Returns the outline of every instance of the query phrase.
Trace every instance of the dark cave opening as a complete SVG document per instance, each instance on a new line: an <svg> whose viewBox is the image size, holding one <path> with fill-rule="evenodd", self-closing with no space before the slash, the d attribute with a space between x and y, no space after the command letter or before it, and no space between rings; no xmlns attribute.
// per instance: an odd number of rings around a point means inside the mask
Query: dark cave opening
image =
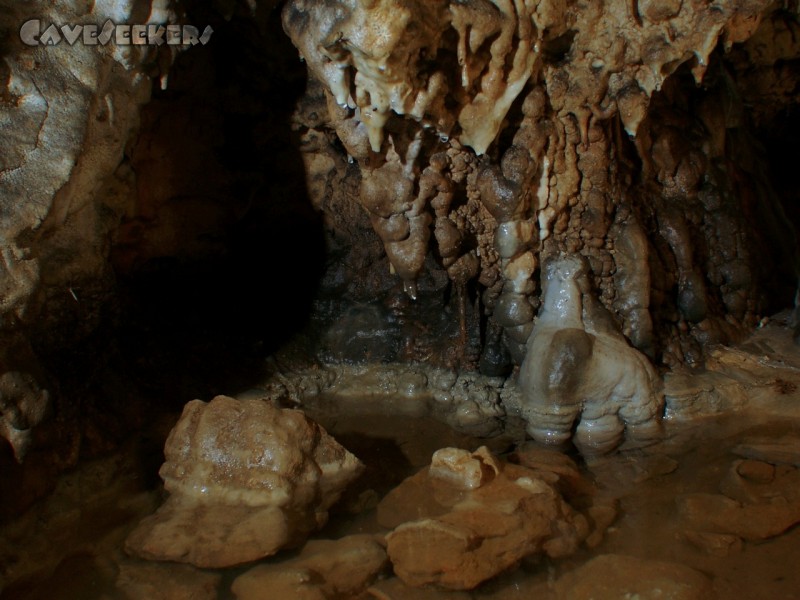
<svg viewBox="0 0 800 600"><path fill-rule="evenodd" d="M111 250L117 266L123 317L119 335L120 346L129 357L143 357L139 379L173 396L179 405L189 398L250 386L262 375L260 362L308 324L313 301L327 260L321 215L309 205L297 131L291 130L292 113L305 88L305 71L280 26L279 11L272 11L262 22L238 13L226 20L201 3L188 3L187 18L192 22L210 22L215 29L215 43L180 54L172 69L167 90L156 90L143 116L144 127L132 157L133 166L142 165L143 174L177 178L176 197L154 191L151 198L161 212L151 221L123 223L122 228L146 241L148 226L158 227L158 219L185 219L184 246L159 256L157 247L151 255L130 257L127 252L131 239ZM165 148L167 168L147 164L153 148ZM194 115L178 129L163 126L162 122L183 114ZM198 145L209 148L207 161L197 164ZM191 221L193 212L199 212L201 226L195 227Z"/></svg>

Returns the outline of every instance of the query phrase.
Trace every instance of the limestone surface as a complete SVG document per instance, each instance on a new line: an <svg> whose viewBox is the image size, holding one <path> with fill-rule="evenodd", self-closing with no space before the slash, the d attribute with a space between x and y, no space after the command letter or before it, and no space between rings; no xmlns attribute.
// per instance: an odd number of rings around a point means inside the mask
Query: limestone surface
<svg viewBox="0 0 800 600"><path fill-rule="evenodd" d="M383 568L387 561L385 549L374 536L364 534L348 536L337 540L312 540L305 545L297 557L279 563L257 566L236 578L232 585L232 590L238 600L269 600L281 598L316 599L354 597L365 589Z"/></svg>
<svg viewBox="0 0 800 600"><path fill-rule="evenodd" d="M277 408L269 403L256 399L238 401L223 395L207 403L195 400L187 404L180 420L170 434L165 447L166 461L160 471L168 498L155 514L143 520L126 541L126 551L144 558L185 562L202 567L224 567L248 562L271 555L287 545L295 544L327 521L327 510L339 497L345 486L361 473L361 463L300 411Z"/></svg>
<svg viewBox="0 0 800 600"><path fill-rule="evenodd" d="M554 558L570 555L588 535L590 527L586 518L571 507L556 490L533 470L515 464L504 464L483 448L473 452L449 448L436 451L429 468L408 479L385 498L378 507L378 518L382 525L395 528L387 537L387 551L395 572L405 583L414 586L434 584L451 589L468 590L514 566L525 557L534 554L545 554Z"/></svg>
<svg viewBox="0 0 800 600"><path fill-rule="evenodd" d="M800 469L787 465L775 466L763 461L734 461L730 470L720 484L720 494L703 493L689 494L678 499L678 506L688 532L690 541L698 539L698 535L713 534L712 539L725 539L727 545L736 545L741 539L752 542L758 542L781 534L800 522ZM720 544L702 544L713 553L717 553L714 547Z"/></svg>
<svg viewBox="0 0 800 600"><path fill-rule="evenodd" d="M426 274L447 274L462 324L466 321L465 291L477 283L476 315L488 315L487 331L479 334L482 353L479 364L484 373L507 375L525 356L546 277L542 264L557 254L581 255L589 261L589 294L611 313L611 327L644 355L669 366L702 362L707 346L736 339L744 327L753 327L767 300L759 290L764 281L757 263L775 247L793 255L795 243L767 180L744 190L714 166L749 155L748 144L734 132L745 130L745 98L761 93L777 106L785 106L789 81L788 57L797 55L794 17L764 1L704 3L607 2L589 7L561 0L528 3L500 1L339 0L323 3L295 0L284 5L283 25L308 67L312 94L298 109L298 121L308 127L308 140L336 136L345 150L330 142L307 145L311 180L342 181L326 191L315 185L315 204L336 215L361 205L383 246L389 272L397 276L412 299ZM761 82L748 92L736 90L723 55L714 48L730 51L738 77ZM765 224L765 236L752 228L742 214L753 197ZM758 156L737 162L740 180L759 178ZM319 87L323 87L328 117L320 117ZM774 33L775 49L765 42Z"/></svg>
<svg viewBox="0 0 800 600"><path fill-rule="evenodd" d="M631 437L645 440L656 436L664 402L660 380L646 356L628 344L627 340L613 327L610 315L587 294L586 266L578 257L562 256L548 263L542 308L529 340L527 353L520 369L519 384L522 396L522 412L528 423L528 431L538 442L562 444L571 438L576 421L575 443L584 451L594 453L610 451L620 443L626 429Z"/></svg>
<svg viewBox="0 0 800 600"><path fill-rule="evenodd" d="M715 598L712 582L703 574L687 566L676 563L650 560L629 556L609 554L596 557L581 567L559 579L555 585L557 600L618 600L622 598L657 598L665 600L702 600Z"/></svg>
<svg viewBox="0 0 800 600"><path fill-rule="evenodd" d="M0 125L4 139L0 160L0 376L19 380L12 392L4 382L0 397L0 435L9 441L18 460L22 460L30 448L32 431L51 407L52 394L40 389L51 383L44 380L38 358L18 350L47 336L46 346L52 349L58 337L53 330L64 325L71 333L66 346L91 333L98 324L101 304L107 301L114 275L109 262L110 242L135 193L136 182L125 155L126 147L138 130L140 109L150 98L154 79L167 70L177 52L177 46L159 48L146 45L87 44L73 38L71 43L56 27L94 23L100 32L107 21L144 23L159 27L176 21L168 2L157 0L123 0L116 2L49 2L37 0L9 5L0 13L0 27L4 32L3 60L0 69ZM24 25L40 44L23 44L20 32Z"/></svg>
<svg viewBox="0 0 800 600"><path fill-rule="evenodd" d="M116 586L126 599L135 600L146 598L157 600L180 600L189 598L199 600L213 600L218 597L221 574L203 571L187 565L134 562L127 562L120 565Z"/></svg>

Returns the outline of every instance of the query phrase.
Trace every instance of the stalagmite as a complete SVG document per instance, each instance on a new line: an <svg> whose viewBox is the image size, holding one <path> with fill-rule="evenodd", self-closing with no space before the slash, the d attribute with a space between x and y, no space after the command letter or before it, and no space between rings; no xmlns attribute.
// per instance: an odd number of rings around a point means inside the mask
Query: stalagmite
<svg viewBox="0 0 800 600"><path fill-rule="evenodd" d="M526 355L521 367L519 381L522 394L522 412L528 422L528 431L538 442L562 444L571 438L575 423L575 444L587 453L603 453L615 448L620 442L625 431L636 440L654 440L658 432L658 421L663 410L663 394L658 376L646 357L628 344L623 336L605 327L592 310L591 299L585 297L580 287L587 274L585 262L575 257L562 256L552 259L546 266L546 277L542 309L528 342Z"/></svg>

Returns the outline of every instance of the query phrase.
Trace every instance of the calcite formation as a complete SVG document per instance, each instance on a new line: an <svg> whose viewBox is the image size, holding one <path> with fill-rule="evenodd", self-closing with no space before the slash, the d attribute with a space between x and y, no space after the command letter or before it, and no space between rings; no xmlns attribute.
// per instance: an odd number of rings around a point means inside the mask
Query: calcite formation
<svg viewBox="0 0 800 600"><path fill-rule="evenodd" d="M546 267L547 274L541 311L528 342L527 354L520 368L519 383L522 390L522 412L529 424L528 431L538 441L546 443L565 443L575 431L574 441L584 452L603 452L614 448L621 442L625 428L633 439L644 440L653 439L658 431L658 420L663 412L664 402L660 379L645 355L629 345L628 341L614 327L610 315L590 294L584 295L580 289L586 289L587 265L578 256L554 258Z"/></svg>
<svg viewBox="0 0 800 600"><path fill-rule="evenodd" d="M375 579L387 563L386 550L374 535L362 534L349 536L336 540L312 540L305 545L298 556L278 564L256 566L235 579L232 585L232 590L238 600L265 600L273 598L294 598L304 600L351 597L356 597Z"/></svg>
<svg viewBox="0 0 800 600"><path fill-rule="evenodd" d="M224 567L252 561L273 554L285 546L295 544L327 521L328 508L338 499L345 486L361 473L361 463L300 411L277 408L267 402L252 399L239 401L219 395L208 403L197 400L188 403L180 420L170 434L165 447L166 461L160 471L169 497L156 513L142 521L126 542L128 552L148 559L186 562L202 567Z"/></svg>
<svg viewBox="0 0 800 600"><path fill-rule="evenodd" d="M557 558L572 554L590 533L589 521L567 503L561 495L543 472L499 460L484 447L472 452L454 448L443 448L434 453L430 467L407 480L387 496L378 507L378 520L385 526L395 526L387 538L387 552L396 574L411 586L434 584L451 589L470 589L510 568L529 555L542 554Z"/></svg>
<svg viewBox="0 0 800 600"><path fill-rule="evenodd" d="M10 442L19 460L27 453L31 428L39 423L49 402L41 366L31 351L19 352L34 337L46 336L48 348L77 343L98 325L100 306L108 300L113 274L109 263L110 239L135 195L135 177L125 157L126 145L137 132L140 108L150 99L154 76L165 75L178 47L127 46L69 43L58 36L59 44L24 45L19 36L22 23L38 18L43 27L91 23L101 26L110 19L119 23L129 19L163 26L176 19L168 3L161 0L129 0L117 2L77 3L28 2L6 7L0 18L5 40L0 78L0 126L5 140L0 165L0 376L25 380L13 392L3 391L0 434ZM72 333L65 342L53 331L62 326Z"/></svg>
<svg viewBox="0 0 800 600"><path fill-rule="evenodd" d="M767 29L789 32L791 16L778 17L766 1L703 3L611 2L588 6L557 0L536 3L484 0L427 2L404 0L312 2L293 0L283 9L283 25L308 66L312 89L324 88L328 118L310 122L301 103L297 117L318 140L326 130L337 136L349 160L336 162L334 145L309 146L306 164L330 180L345 162L359 166L358 200L382 242L391 271L400 277L409 296L416 299L419 278L439 268L446 272L463 316L468 288L478 297L474 311L488 318L480 334L482 353L478 365L484 373L505 375L527 358L548 272L541 263L560 255L582 256L589 266L580 291L586 302L607 310L599 345L616 348L616 365L636 365L629 391L617 390L613 417L602 408L585 422L605 420L609 432L622 404L638 407L622 419L642 425L660 413L659 385L649 359L669 366L701 364L706 345L734 340L746 328L756 324L767 305L756 255L797 251L767 180L738 190L730 183L755 170L731 158L748 154L738 132L746 127L743 99L735 90L721 52L747 49L736 55L737 65L763 64L778 79L776 60L798 49L785 43L771 55L746 44ZM343 203L337 193L314 188L315 204L333 212ZM755 233L738 208L758 205L767 233ZM604 433L604 445L612 448L620 436ZM596 389L588 396L610 398L610 389ZM523 368L523 394L532 389ZM687 91L701 84L703 92Z"/></svg>
<svg viewBox="0 0 800 600"><path fill-rule="evenodd" d="M9 33L0 72L0 118L7 141L0 168L0 372L25 382L3 395L0 430L17 460L41 450L64 459L40 462L66 468L95 445L79 424L84 406L106 418L107 380L97 377L93 398L83 398L78 367L101 356L122 365L140 358L116 336L146 298L143 321L165 317L171 296L155 283L164 273L225 274L219 286L197 275L199 294L187 293L181 316L206 301L211 308L186 326L197 332L220 322L218 300L260 268L284 286L275 295L300 313L314 304L307 362L419 362L506 379L505 395L526 358L542 303L548 259L580 255L588 266L581 292L583 304L603 307L610 317L599 341L616 339L638 374L638 392L615 392L609 432L653 419L622 414L631 397L651 397L644 412L658 415L658 391L641 356L663 371L703 366L715 345L729 343L792 301L798 270L791 154L781 149L792 137L800 36L796 7L759 0L579 3L572 0L339 0L275 2L217 3L206 11L193 2L184 16L169 1L85 2L19 2L0 14L0 29ZM45 23L182 23L192 14L213 20L221 35L187 53L168 79L177 47L68 44L28 46L18 39L20 25L33 16ZM271 314L247 293L246 341L230 333L234 347L269 351ZM463 410L464 421L496 431L509 411L493 399ZM540 415L528 410L532 431L552 430L553 405ZM34 433L48 417L60 436L54 448ZM523 374L521 389L530 402L533 393ZM621 439L615 434L604 437L603 449ZM109 416L124 431L127 418ZM590 398L612 397L599 387ZM139 284L144 296L127 295ZM306 63L296 61L292 41Z"/></svg>
<svg viewBox="0 0 800 600"><path fill-rule="evenodd" d="M777 440L763 439L748 440L733 449L734 453L752 458L734 461L719 484L719 493L699 493L685 495L678 499L678 506L686 527L686 540L712 554L724 555L741 546L742 541L757 542L779 535L800 522L800 454L800 440L795 436L786 436Z"/></svg>
<svg viewBox="0 0 800 600"><path fill-rule="evenodd" d="M41 390L35 378L30 375L16 371L10 371L0 375L0 435L9 442L17 460L21 462L28 450L32 442L33 428L46 418L49 407L49 394L47 390Z"/></svg>
<svg viewBox="0 0 800 600"><path fill-rule="evenodd" d="M559 579L554 586L554 600L615 600L621 598L662 598L672 600L693 600L712 599L717 597L712 581L701 572L684 565L667 561L649 560L631 556L612 554L605 554L592 559L581 567Z"/></svg>
<svg viewBox="0 0 800 600"><path fill-rule="evenodd" d="M107 20L143 19L145 23L164 24L175 18L166 2L133 0L127 2L91 4L91 8L41 2L11 7L3 14L3 25L9 32L9 47L3 72L4 92L9 100L0 107L0 119L14 145L6 150L0 170L3 247L0 309L4 315L22 319L34 307L43 286L57 285L78 287L84 279L97 280L103 276L108 248L103 236L117 226L126 208L125 191L130 192L132 175L124 159L125 144L138 128L139 108L149 100L152 82L147 65L164 53L154 46L133 46L69 44L26 46L16 37L22 23L33 16L45 23L103 23ZM66 263L56 270L47 265L52 254L69 247L70 251L61 257ZM94 194L102 194L109 202L104 215L94 204ZM96 231L98 236L75 243L86 231ZM43 253L31 252L50 236ZM82 256L72 256L71 251L78 249ZM166 51L170 57L175 45Z"/></svg>

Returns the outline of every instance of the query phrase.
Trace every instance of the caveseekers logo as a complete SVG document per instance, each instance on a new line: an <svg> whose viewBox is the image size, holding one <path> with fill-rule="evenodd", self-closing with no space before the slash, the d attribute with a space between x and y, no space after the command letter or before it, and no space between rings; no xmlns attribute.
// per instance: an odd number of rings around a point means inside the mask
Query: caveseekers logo
<svg viewBox="0 0 800 600"><path fill-rule="evenodd" d="M160 46L164 44L190 46L207 44L214 30L208 25L201 34L198 28L190 25L124 24L116 24L109 19L101 27L95 24L66 25L44 24L39 19L30 19L21 26L19 33L21 41L29 46L54 46L64 42L71 46L78 42L87 45L105 45L112 41L118 46L131 45L147 45Z"/></svg>

